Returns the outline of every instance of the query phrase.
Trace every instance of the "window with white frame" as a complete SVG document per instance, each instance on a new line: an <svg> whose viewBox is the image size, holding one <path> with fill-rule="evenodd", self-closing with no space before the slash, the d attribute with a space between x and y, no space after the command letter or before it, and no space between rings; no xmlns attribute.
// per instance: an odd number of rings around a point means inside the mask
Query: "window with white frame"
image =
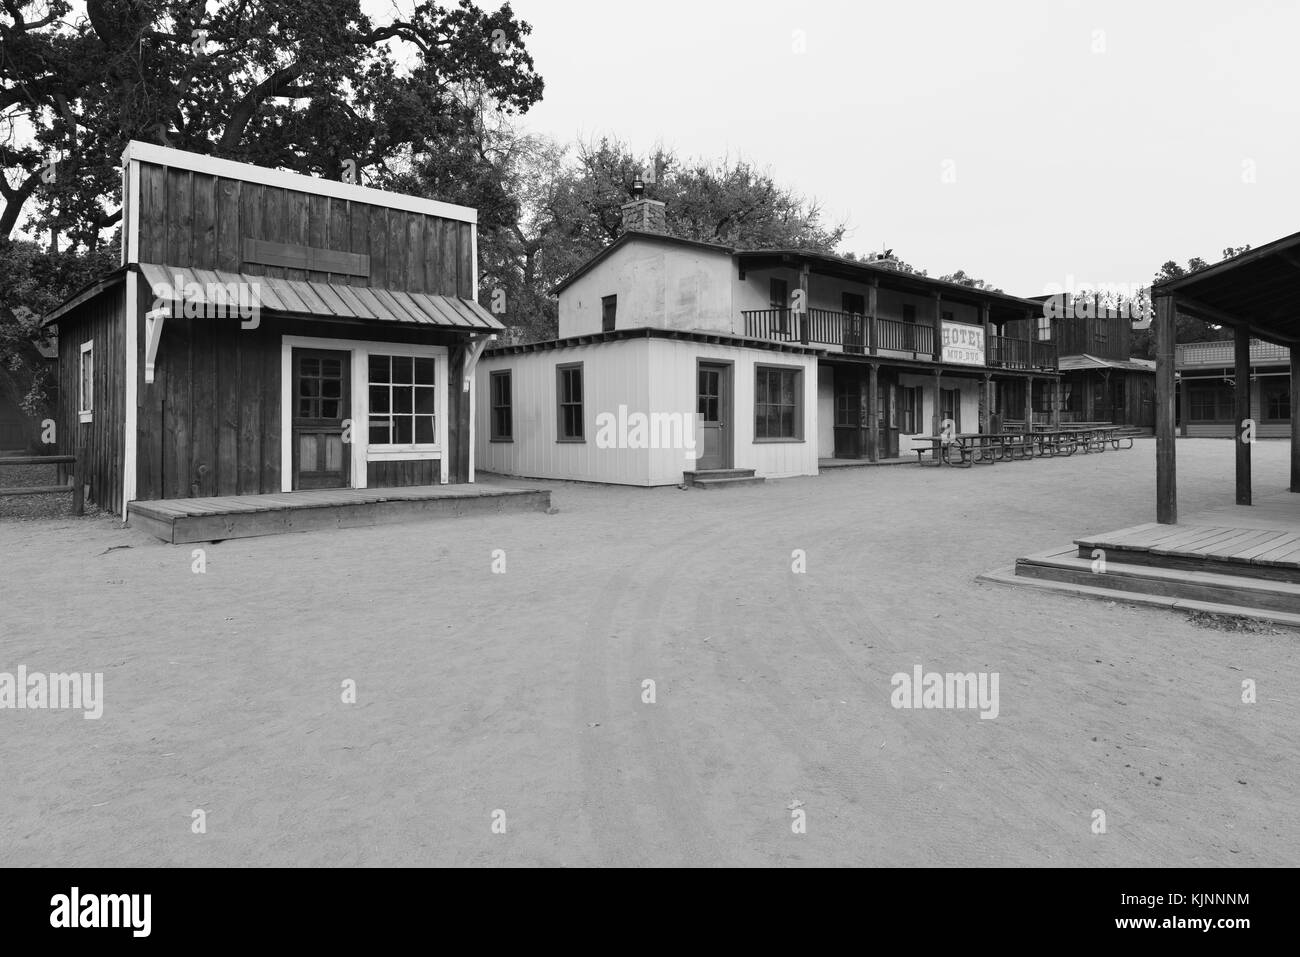
<svg viewBox="0 0 1300 957"><path fill-rule="evenodd" d="M432 446L437 444L437 421L436 361L433 357L371 353L368 357L369 446Z"/></svg>
<svg viewBox="0 0 1300 957"><path fill-rule="evenodd" d="M79 377L79 419L82 423L91 421L93 416L93 340L82 343L80 350Z"/></svg>

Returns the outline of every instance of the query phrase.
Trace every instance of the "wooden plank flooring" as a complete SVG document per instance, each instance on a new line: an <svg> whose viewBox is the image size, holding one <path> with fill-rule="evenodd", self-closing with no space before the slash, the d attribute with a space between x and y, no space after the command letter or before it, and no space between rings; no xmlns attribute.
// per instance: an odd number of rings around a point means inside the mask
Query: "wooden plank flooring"
<svg viewBox="0 0 1300 957"><path fill-rule="evenodd" d="M1262 499L1253 506L1223 506L1192 514L1176 525L1143 524L1079 539L1076 544L1081 548L1097 548L1147 552L1156 556L1180 557L1300 569L1300 494L1283 493Z"/></svg>
<svg viewBox="0 0 1300 957"><path fill-rule="evenodd" d="M215 540L318 529L354 527L490 511L546 510L551 502L549 491L497 485L456 484L382 489L351 489L307 490L295 492L130 502L129 515L140 527L171 543Z"/></svg>

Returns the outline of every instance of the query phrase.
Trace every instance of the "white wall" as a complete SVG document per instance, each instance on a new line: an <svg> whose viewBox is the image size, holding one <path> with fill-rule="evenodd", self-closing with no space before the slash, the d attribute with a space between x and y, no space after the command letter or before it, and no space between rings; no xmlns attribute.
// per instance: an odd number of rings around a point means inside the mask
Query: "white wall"
<svg viewBox="0 0 1300 957"><path fill-rule="evenodd" d="M756 475L771 478L818 474L819 414L817 356L681 341L651 340L652 371L650 395L654 410L684 410L694 414L696 402L696 364L700 359L733 363L732 439L734 469L754 469ZM754 441L754 401L757 365L794 367L802 370L804 430L801 441ZM671 451L652 452L651 484L665 484L681 481L682 457Z"/></svg>
<svg viewBox="0 0 1300 957"><path fill-rule="evenodd" d="M646 449L600 448L597 442L597 415L604 410L616 414L620 403L632 410L645 410L649 404L649 341L638 339L563 348L512 355L483 356L475 374L476 470L508 475L638 485L649 485L649 459ZM583 362L585 442L557 442L557 364ZM490 440L490 383L492 371L512 370L513 441L496 443Z"/></svg>
<svg viewBox="0 0 1300 957"><path fill-rule="evenodd" d="M835 370L832 365L819 366L818 397L818 422L817 439L818 455L822 458L834 458L834 423L835 419L834 398L834 380Z"/></svg>
<svg viewBox="0 0 1300 957"><path fill-rule="evenodd" d="M647 327L693 331L730 332L732 327L731 274L734 267L730 256L723 252L639 238L629 241L559 294L559 338L599 333L602 329L602 297L617 294L616 330Z"/></svg>
<svg viewBox="0 0 1300 957"><path fill-rule="evenodd" d="M932 435L935 400L933 375L920 375L902 374L899 378L899 387L922 387L923 391L921 417L917 424L920 431L910 434L899 431L900 455L906 457L912 450L908 440L916 435ZM945 375L940 382L943 389L960 389L961 432L979 432L979 380Z"/></svg>
<svg viewBox="0 0 1300 957"><path fill-rule="evenodd" d="M696 468L687 448L601 448L598 442L598 416L605 412L617 419L621 404L628 414L677 413L694 438L698 360L712 360L732 364L732 416L733 466L773 478L816 474L820 431L816 356L662 339L632 339L510 355L484 356L475 375L476 470L508 475L635 485L674 485L683 482L683 472ZM755 366L762 364L800 368L803 374L804 434L799 441L754 441ZM585 442L557 442L556 365L583 361ZM490 373L508 369L512 371L513 441L490 441Z"/></svg>

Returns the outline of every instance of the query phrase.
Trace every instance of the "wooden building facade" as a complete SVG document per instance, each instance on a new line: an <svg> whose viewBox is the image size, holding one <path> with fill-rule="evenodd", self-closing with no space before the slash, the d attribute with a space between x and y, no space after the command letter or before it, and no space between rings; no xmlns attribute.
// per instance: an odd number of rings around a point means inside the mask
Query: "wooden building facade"
<svg viewBox="0 0 1300 957"><path fill-rule="evenodd" d="M368 488L473 482L473 374L478 355L502 324L477 304L476 212L468 208L132 142L123 156L123 259L121 267L68 300L45 319L59 326L60 451L83 451L91 501L123 514L131 501L283 492L311 488Z"/></svg>

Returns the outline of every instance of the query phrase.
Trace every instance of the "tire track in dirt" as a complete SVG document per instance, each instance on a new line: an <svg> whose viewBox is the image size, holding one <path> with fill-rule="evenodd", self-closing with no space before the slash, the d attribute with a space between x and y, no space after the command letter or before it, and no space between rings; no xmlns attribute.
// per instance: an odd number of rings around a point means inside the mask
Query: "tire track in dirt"
<svg viewBox="0 0 1300 957"><path fill-rule="evenodd" d="M668 584L684 572L678 547L702 534L714 533L724 521L698 525L620 570L603 584L600 600L584 624L577 703L584 793L583 807L604 863L625 866L663 866L671 861L687 867L722 859L722 844L706 822L698 785L687 769L677 728L662 704L642 705L639 680L663 669L652 662L648 647L663 616L663 597L673 594ZM635 753L618 748L613 729L622 728L627 721L641 747ZM620 764L641 766L646 788L640 791ZM621 613L635 597L632 625L624 627ZM621 662L612 674L607 661L612 652ZM653 715L636 713L641 708L657 708ZM617 696L627 705L616 706ZM663 654L662 639L656 653ZM624 651L630 641L632 653Z"/></svg>

